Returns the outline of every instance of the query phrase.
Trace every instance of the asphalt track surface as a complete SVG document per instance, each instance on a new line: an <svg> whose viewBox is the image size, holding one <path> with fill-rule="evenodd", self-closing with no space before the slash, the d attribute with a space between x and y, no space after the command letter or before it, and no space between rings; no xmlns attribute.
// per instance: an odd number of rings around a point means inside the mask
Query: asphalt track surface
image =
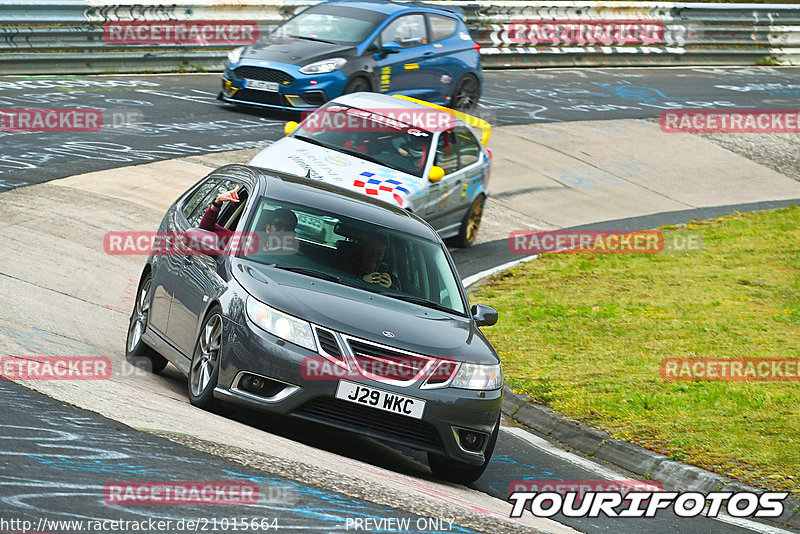
<svg viewBox="0 0 800 534"><path fill-rule="evenodd" d="M222 481L255 476L261 488L283 488L300 500L273 513L282 525L294 525L299 530L336 530L338 526L300 507L327 507L339 521L355 508L380 517L410 517L406 514L263 474L128 428L96 415L70 407L7 382L0 382L0 396L13 400L0 415L4 452L0 474L0 516L72 518L78 515L107 518L164 516L163 508L113 509L112 515L102 498L102 487L111 474L133 480L151 479L209 480L209 474ZM0 133L0 191L77 174L164 159L264 145L282 136L282 125L289 117L224 108L215 101L219 77L208 75L45 78L0 77L0 107L90 107L103 109L105 127L96 133ZM560 121L657 117L663 110L699 107L742 109L796 109L800 100L800 69L743 68L739 69L694 68L690 69L608 69L487 72L481 115L496 125ZM505 500L510 483L519 480L594 480L633 479L637 477L573 454L530 433L503 431L489 469L473 487ZM231 416L258 428L402 472L424 474L424 457L415 451L393 448L373 458L369 440L288 422L277 431L253 413L236 411ZM589 532L722 533L781 531L758 523L703 518L683 519L662 512L656 519L556 519L581 531ZM604 228L645 228L733 211L774 207L783 203L762 203L732 207L698 209L604 223ZM512 258L504 240L453 254L464 277ZM48 442L44 435L55 430L74 434L87 454L70 444ZM169 515L203 517L207 510L169 510ZM126 457L92 456L91 451L121 451ZM226 517L228 512L215 508L213 516Z"/></svg>
<svg viewBox="0 0 800 534"><path fill-rule="evenodd" d="M252 531L253 520L261 532L285 530L322 532L347 529L348 520L389 518L406 519L412 527L426 525L426 518L316 488L277 476L268 475L229 461L179 445L167 439L140 432L93 413L76 409L7 381L0 381L0 397L11 400L0 413L0 520L29 521L36 532L82 532L75 522L82 521L87 529L89 521L171 521L170 528L159 531L175 533L202 531ZM114 502L112 494L104 492L106 484L128 484L155 481L162 483L196 481L257 484L259 504L186 504L165 506L161 504L123 505ZM447 528L432 531L469 533L474 531L445 523ZM11 524L0 527L0 532L22 531ZM144 531L157 533L159 528L149 525ZM130 524L123 532L139 530Z"/></svg>
<svg viewBox="0 0 800 534"><path fill-rule="evenodd" d="M283 136L283 122L292 116L261 111L236 111L220 106L216 98L220 82L219 75L186 75L66 77L0 77L0 108L95 108L103 111L103 129L93 133L24 133L0 132L0 190L41 182L82 173L165 159L265 145ZM734 69L703 68L681 69L559 69L536 71L487 71L479 114L496 126L528 123L658 117L663 110L693 108L752 109L796 109L800 100L800 68L767 68L751 67Z"/></svg>

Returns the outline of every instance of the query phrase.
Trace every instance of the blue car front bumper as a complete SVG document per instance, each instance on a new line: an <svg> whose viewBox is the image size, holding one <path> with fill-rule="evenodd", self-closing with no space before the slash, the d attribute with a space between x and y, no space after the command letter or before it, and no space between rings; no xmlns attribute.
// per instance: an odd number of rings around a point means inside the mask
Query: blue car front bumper
<svg viewBox="0 0 800 534"><path fill-rule="evenodd" d="M283 110L298 111L315 109L331 99L341 95L347 82L347 77L341 71L337 70L325 74L309 75L301 73L298 66L270 61L254 60L243 60L233 66L228 60L222 79L222 89L220 98L226 102ZM248 87L246 80L255 80L268 83L273 90L267 90Z"/></svg>

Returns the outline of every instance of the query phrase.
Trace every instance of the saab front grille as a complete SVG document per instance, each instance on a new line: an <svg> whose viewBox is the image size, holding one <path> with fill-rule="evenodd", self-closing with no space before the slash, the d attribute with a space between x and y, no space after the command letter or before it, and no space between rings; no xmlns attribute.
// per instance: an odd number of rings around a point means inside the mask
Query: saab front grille
<svg viewBox="0 0 800 534"><path fill-rule="evenodd" d="M329 331L321 329L316 329L317 336L322 350L329 355L341 359L342 357L341 351L334 335Z"/></svg>
<svg viewBox="0 0 800 534"><path fill-rule="evenodd" d="M443 447L438 434L434 427L426 422L332 398L319 397L306 403L292 413L292 415L308 420L356 432L376 438L427 451L442 453Z"/></svg>
<svg viewBox="0 0 800 534"><path fill-rule="evenodd" d="M379 380L383 379L405 383L410 383L417 380L428 364L432 362L433 358L415 355L392 350L384 347L369 344L350 339L348 341L354 357L361 373L368 377L374 377Z"/></svg>
<svg viewBox="0 0 800 534"><path fill-rule="evenodd" d="M280 70L265 68L250 66L243 66L234 70L235 75L239 78L244 78L262 81L279 83L280 84L288 84L294 81L294 78L290 75Z"/></svg>

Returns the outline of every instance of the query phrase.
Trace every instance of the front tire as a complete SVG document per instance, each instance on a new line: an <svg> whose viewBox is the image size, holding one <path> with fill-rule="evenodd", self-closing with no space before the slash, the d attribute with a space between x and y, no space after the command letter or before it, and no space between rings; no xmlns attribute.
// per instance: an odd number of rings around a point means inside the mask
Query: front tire
<svg viewBox="0 0 800 534"><path fill-rule="evenodd" d="M458 235L454 239L454 245L460 248L466 248L471 246L476 239L480 226L486 198L482 193L475 200L466 214L460 226Z"/></svg>
<svg viewBox="0 0 800 534"><path fill-rule="evenodd" d="M368 80L362 76L356 76L348 82L344 89L342 94L347 94L359 92L371 92L372 90L369 80Z"/></svg>
<svg viewBox="0 0 800 534"><path fill-rule="evenodd" d="M128 332L126 340L126 360L132 365L138 368L155 373L161 373L169 361L143 342L143 336L147 328L151 303L152 273L148 273L142 280L138 289L134 308L130 319Z"/></svg>
<svg viewBox="0 0 800 534"><path fill-rule="evenodd" d="M429 466L434 476L440 479L459 484L467 485L473 483L481 477L490 462L496 443L498 437L500 425L500 417L498 416L497 422L487 444L484 455L484 463L480 465L475 465L449 459L443 456L433 453L427 453Z"/></svg>
<svg viewBox="0 0 800 534"><path fill-rule="evenodd" d="M217 387L220 363L220 355L222 340L222 309L216 305L208 314L203 322L193 354L188 379L189 398L192 405L208 410L216 409L220 405L214 397L214 389Z"/></svg>

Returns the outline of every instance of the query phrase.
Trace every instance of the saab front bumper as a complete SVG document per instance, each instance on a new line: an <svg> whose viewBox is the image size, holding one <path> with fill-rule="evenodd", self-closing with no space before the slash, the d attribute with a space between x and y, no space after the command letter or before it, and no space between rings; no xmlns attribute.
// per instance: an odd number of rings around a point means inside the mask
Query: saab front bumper
<svg viewBox="0 0 800 534"><path fill-rule="evenodd" d="M310 377L303 372L305 359L321 359L318 353L287 342L268 333L243 317L245 324L233 326L235 331L222 359L215 397L255 409L291 416L410 447L443 455L458 461L479 465L484 461L484 452L499 415L502 399L502 390L476 391L445 387L434 389L421 389L419 383L401 386L362 377L356 381L365 386L426 401L422 419L418 419L335 398L339 380L335 377ZM465 432L479 435L480 441L470 447L464 441ZM264 386L255 391L251 377L257 377ZM336 333L337 343L347 352L344 338Z"/></svg>

